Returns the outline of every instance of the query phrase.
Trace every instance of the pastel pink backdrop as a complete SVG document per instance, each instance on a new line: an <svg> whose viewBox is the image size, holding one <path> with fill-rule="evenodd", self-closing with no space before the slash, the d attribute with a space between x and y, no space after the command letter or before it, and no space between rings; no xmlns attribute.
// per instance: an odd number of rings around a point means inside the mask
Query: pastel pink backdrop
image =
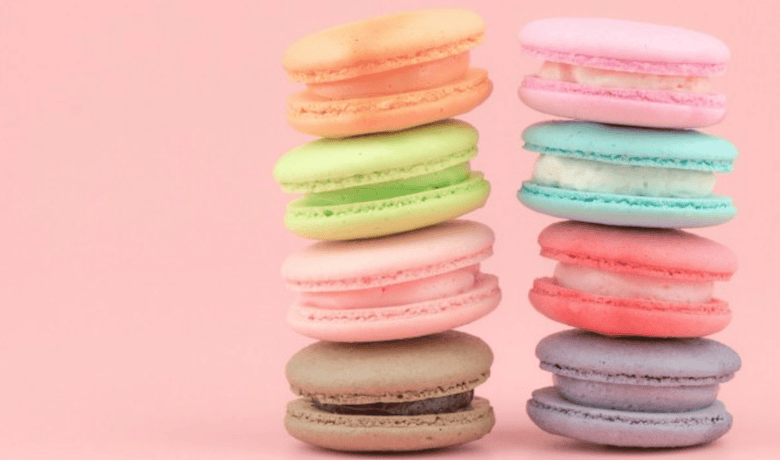
<svg viewBox="0 0 780 460"><path fill-rule="evenodd" d="M520 55L515 36L520 26L534 19L557 16L606 16L682 26L714 34L729 44L734 59L716 87L729 97L728 118L706 131L732 140L742 153L734 173L720 177L718 191L733 196L741 212L733 222L697 232L732 247L742 266L735 279L718 287L719 294L731 302L735 316L730 327L714 336L739 351L745 364L734 380L722 387L721 396L736 419L731 434L704 448L655 452L669 458L775 458L780 448L776 429L778 362L778 245L775 233L780 221L777 143L780 68L776 20L780 10L775 2L655 1L651 6L643 2L560 0L554 2L484 1L222 1L1 2L0 13L0 210L4 220L0 240L0 458L163 459L354 458L305 446L286 435L282 426L284 406L291 397L282 373L287 358L310 341L287 329L284 312L294 296L282 287L278 273L283 257L308 243L283 229L282 214L288 200L270 177L274 162L283 152L312 138L293 131L284 121L284 98L299 87L286 81L279 63L284 47L302 35L336 24L386 12L437 6L461 6L479 11L487 23L487 42L473 52L474 64L488 69L496 86L490 100L463 118L481 130L480 155L474 163L494 185L488 205L468 217L489 224L497 234L496 254L484 267L500 276L505 300L493 314L462 329L486 339L497 355L492 376L477 392L493 401L498 422L490 436L461 448L425 453L420 457L551 458L622 457L638 452L591 446L543 434L526 417L523 406L531 391L551 382L532 354L538 339L562 328L531 309L525 295L533 278L550 272L552 264L537 255L536 235L554 219L529 212L515 201L515 191L529 172L534 156L520 149L519 133L530 123L550 118L521 105L514 94L522 77L540 64Z"/></svg>

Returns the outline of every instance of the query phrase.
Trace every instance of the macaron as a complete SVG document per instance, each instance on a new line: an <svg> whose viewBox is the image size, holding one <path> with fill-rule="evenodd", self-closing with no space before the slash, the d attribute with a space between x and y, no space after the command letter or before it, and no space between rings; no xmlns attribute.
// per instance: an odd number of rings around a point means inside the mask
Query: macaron
<svg viewBox="0 0 780 460"><path fill-rule="evenodd" d="M633 335L653 337L701 337L720 331L728 325L732 316L728 303L713 296L714 282L729 280L737 267L736 257L727 247L710 240L681 230L615 227L571 221L553 223L541 232L538 239L542 256L558 261L554 276L536 279L529 293L529 301L539 312L558 322L607 335Z"/></svg>
<svg viewBox="0 0 780 460"><path fill-rule="evenodd" d="M326 137L342 137L375 132L399 130L448 118L471 110L487 98L493 89L485 70L469 67L469 50L484 40L484 21L476 13L462 9L440 8L384 15L338 26L304 37L290 46L284 54L282 62L290 80L307 83L306 89L289 98L287 117L290 124L301 132Z"/></svg>
<svg viewBox="0 0 780 460"><path fill-rule="evenodd" d="M284 426L293 437L313 445L343 451L414 451L456 445L479 439L488 433L495 423L492 407L486 399L473 396L474 388L488 379L493 358L490 348L479 338L457 331L448 332L400 341L351 344L327 342L317 342L298 352L287 364L286 373L292 391L303 398L288 403Z"/></svg>
<svg viewBox="0 0 780 460"><path fill-rule="evenodd" d="M547 121L530 126L523 131L524 149L541 154L534 166L533 177L524 183L518 193L518 199L529 208L548 215L575 220L612 225L672 228L704 227L721 224L734 217L736 210L730 198L713 194L716 173L732 171L737 149L727 140L693 130L663 130L574 121Z"/></svg>
<svg viewBox="0 0 780 460"><path fill-rule="evenodd" d="M520 99L531 108L550 115L608 123L661 128L693 128L709 126L722 120L726 111L726 97L711 90L711 77L725 73L730 54L728 47L715 37L703 33L676 27L623 20L598 18L552 18L534 21L523 27L519 34L522 50L530 55L545 60L539 73L525 78L519 90Z"/></svg>
<svg viewBox="0 0 780 460"><path fill-rule="evenodd" d="M320 242L291 254L283 263L282 276L287 286L300 293L299 299L289 308L288 322L297 333L316 339L341 342L381 341L415 337L440 332L467 324L488 314L499 304L501 295L496 276L480 272L480 262L492 255L494 232L483 224L462 220L452 220L432 227L385 237L348 241Z"/></svg>
<svg viewBox="0 0 780 460"><path fill-rule="evenodd" d="M741 365L740 357L730 347L709 339L612 338L580 330L568 330L545 337L535 349L542 369L553 373L554 386L535 391L527 404L527 412L534 423L547 432L593 443L631 447L678 447L695 445L713 441L727 432L732 424L732 417L721 402L716 399L720 384L731 379Z"/></svg>
<svg viewBox="0 0 780 460"><path fill-rule="evenodd" d="M391 133L381 133L342 139L320 139L291 150L279 159L273 174L285 192L304 193L304 197L289 203L284 224L295 234L309 238L327 240L343 240L383 236L428 226L460 216L483 205L489 195L489 185L480 172L470 171L469 160L477 154L477 131L469 124L453 119Z"/></svg>

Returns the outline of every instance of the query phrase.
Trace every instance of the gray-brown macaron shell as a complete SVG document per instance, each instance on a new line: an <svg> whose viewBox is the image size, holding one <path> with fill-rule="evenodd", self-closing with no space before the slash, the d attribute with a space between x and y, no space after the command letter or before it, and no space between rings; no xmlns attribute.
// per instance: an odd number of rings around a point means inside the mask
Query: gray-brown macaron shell
<svg viewBox="0 0 780 460"><path fill-rule="evenodd" d="M478 439L489 433L495 422L493 410L486 398L475 397L466 409L444 414L406 415L347 415L325 412L314 407L310 399L331 404L368 404L380 402L402 402L446 396L470 391L487 379L493 358L490 348L479 338L458 331L448 331L443 333L411 339L386 342L352 343L317 342L298 352L287 365L287 377L293 392L304 397L288 403L284 426L293 437L316 446L345 451L414 451L457 445Z"/></svg>
<svg viewBox="0 0 780 460"><path fill-rule="evenodd" d="M350 343L318 342L305 348L292 357L287 366L286 374L292 390L295 394L316 399L322 403L343 404L367 404L381 402L403 402L445 396L469 391L488 378L493 358L490 348L479 338L457 331L448 331L443 333L411 339L384 342Z"/></svg>

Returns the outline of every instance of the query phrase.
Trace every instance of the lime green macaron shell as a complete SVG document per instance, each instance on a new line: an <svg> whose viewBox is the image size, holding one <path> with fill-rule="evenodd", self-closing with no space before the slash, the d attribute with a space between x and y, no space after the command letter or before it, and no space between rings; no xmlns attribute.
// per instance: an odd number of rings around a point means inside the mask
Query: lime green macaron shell
<svg viewBox="0 0 780 460"><path fill-rule="evenodd" d="M288 205L285 224L294 233L308 238L338 240L383 236L423 227L457 217L483 205L489 193L489 186L480 173L470 171L468 161L476 155L477 132L473 127L461 121L447 120L394 133L385 133L342 139L323 139L308 143L287 153L277 163L274 175L284 191L306 194Z"/></svg>

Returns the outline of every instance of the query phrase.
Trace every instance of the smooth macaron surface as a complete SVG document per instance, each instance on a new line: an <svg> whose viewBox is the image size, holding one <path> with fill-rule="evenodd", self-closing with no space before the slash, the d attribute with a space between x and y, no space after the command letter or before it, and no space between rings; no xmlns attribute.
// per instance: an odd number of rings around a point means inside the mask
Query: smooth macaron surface
<svg viewBox="0 0 780 460"><path fill-rule="evenodd" d="M549 121L530 126L523 133L524 149L541 154L535 165L533 179L524 182L517 198L531 209L549 215L583 221L612 225L672 228L704 227L723 223L734 217L736 210L730 198L713 194L716 173L730 171L737 154L736 148L726 140L691 130L652 129L574 121Z"/></svg>
<svg viewBox="0 0 780 460"><path fill-rule="evenodd" d="M382 236L420 228L460 216L483 205L489 193L489 185L482 175L469 169L468 161L476 154L477 131L466 122L446 120L394 133L383 133L356 137L335 141L323 139L306 144L287 153L278 161L273 174L284 190L307 194L289 204L285 218L287 228L303 237L327 240L342 240Z"/></svg>
<svg viewBox="0 0 780 460"><path fill-rule="evenodd" d="M539 57L572 64L586 65L614 70L671 75L711 75L722 74L730 57L729 49L722 41L705 33L677 27L625 20L602 18L550 18L530 22L519 32L519 38L525 50Z"/></svg>
<svg viewBox="0 0 780 460"><path fill-rule="evenodd" d="M520 31L519 36L524 51L559 67L560 73L527 76L519 90L520 99L532 108L552 115L608 123L663 128L692 128L709 126L718 122L725 116L726 101L724 96L710 91L707 87L707 77L724 73L730 55L727 46L716 38L706 34L676 27L605 18L551 18L531 22Z"/></svg>
<svg viewBox="0 0 780 460"><path fill-rule="evenodd" d="M603 334L617 336L678 337L702 337L720 331L728 325L732 317L728 303L712 295L714 282L729 280L737 268L737 259L728 248L708 239L681 230L607 226L574 221L552 223L539 234L542 256L559 261L554 277L536 278L528 295L533 307L549 318L562 323Z"/></svg>
<svg viewBox="0 0 780 460"><path fill-rule="evenodd" d="M289 288L301 292L300 298L289 308L288 322L295 331L313 338L342 342L358 342L409 338L443 331L469 323L487 314L497 306L501 297L497 277L480 272L478 264L491 255L494 236L491 229L479 223L461 220L452 220L431 227L381 238L346 241L320 242L291 254L282 265L282 277Z"/></svg>
<svg viewBox="0 0 780 460"><path fill-rule="evenodd" d="M320 136L337 138L384 131L394 131L448 118L471 110L487 98L493 88L485 70L468 67L468 50L484 40L484 23L479 15L467 10L448 8L441 8L390 14L338 26L307 36L290 46L281 59L290 79L307 83L307 89L288 98L288 121L295 128L303 132ZM457 72L447 59L460 61Z"/></svg>
<svg viewBox="0 0 780 460"><path fill-rule="evenodd" d="M542 256L569 263L618 272L682 280L729 280L737 269L738 263L735 254L724 245L692 233L673 229L656 229L637 227L621 227L601 225L575 221L555 222L543 229L538 238Z"/></svg>
<svg viewBox="0 0 780 460"><path fill-rule="evenodd" d="M410 401L450 395L472 390L488 378L493 356L488 346L481 339L465 333L456 331L448 331L443 333L406 340L352 344L325 342L317 342L305 348L292 357L287 365L286 374L293 392L300 396L315 398L321 402L340 404L362 404L366 403Z"/></svg>
<svg viewBox="0 0 780 460"><path fill-rule="evenodd" d="M728 381L741 366L740 358L731 348L714 340L701 338L689 339L661 339L638 337L609 337L578 329L570 329L553 334L542 339L536 347L536 355L540 360L540 367L555 374L585 380L642 386L662 386L666 387L706 385Z"/></svg>
<svg viewBox="0 0 780 460"><path fill-rule="evenodd" d="M306 36L289 46L283 56L282 63L292 80L305 82L336 81L384 71L433 60L463 52L480 43L484 38L484 22L480 16L471 11L451 8L440 8L405 12L375 17L337 26Z"/></svg>
<svg viewBox="0 0 780 460"><path fill-rule="evenodd" d="M493 357L488 345L476 337L460 332L448 331L443 333L408 340L354 344L319 342L302 349L288 362L286 374L293 392L303 397L288 404L285 426L291 435L305 442L327 448L350 451L400 451L421 450L459 444L477 439L488 433L494 424L493 410L484 398L475 398L464 408L453 412L412 415L348 415L323 409L317 404L336 405L375 404L383 409L396 404L410 403L471 392L488 378Z"/></svg>

